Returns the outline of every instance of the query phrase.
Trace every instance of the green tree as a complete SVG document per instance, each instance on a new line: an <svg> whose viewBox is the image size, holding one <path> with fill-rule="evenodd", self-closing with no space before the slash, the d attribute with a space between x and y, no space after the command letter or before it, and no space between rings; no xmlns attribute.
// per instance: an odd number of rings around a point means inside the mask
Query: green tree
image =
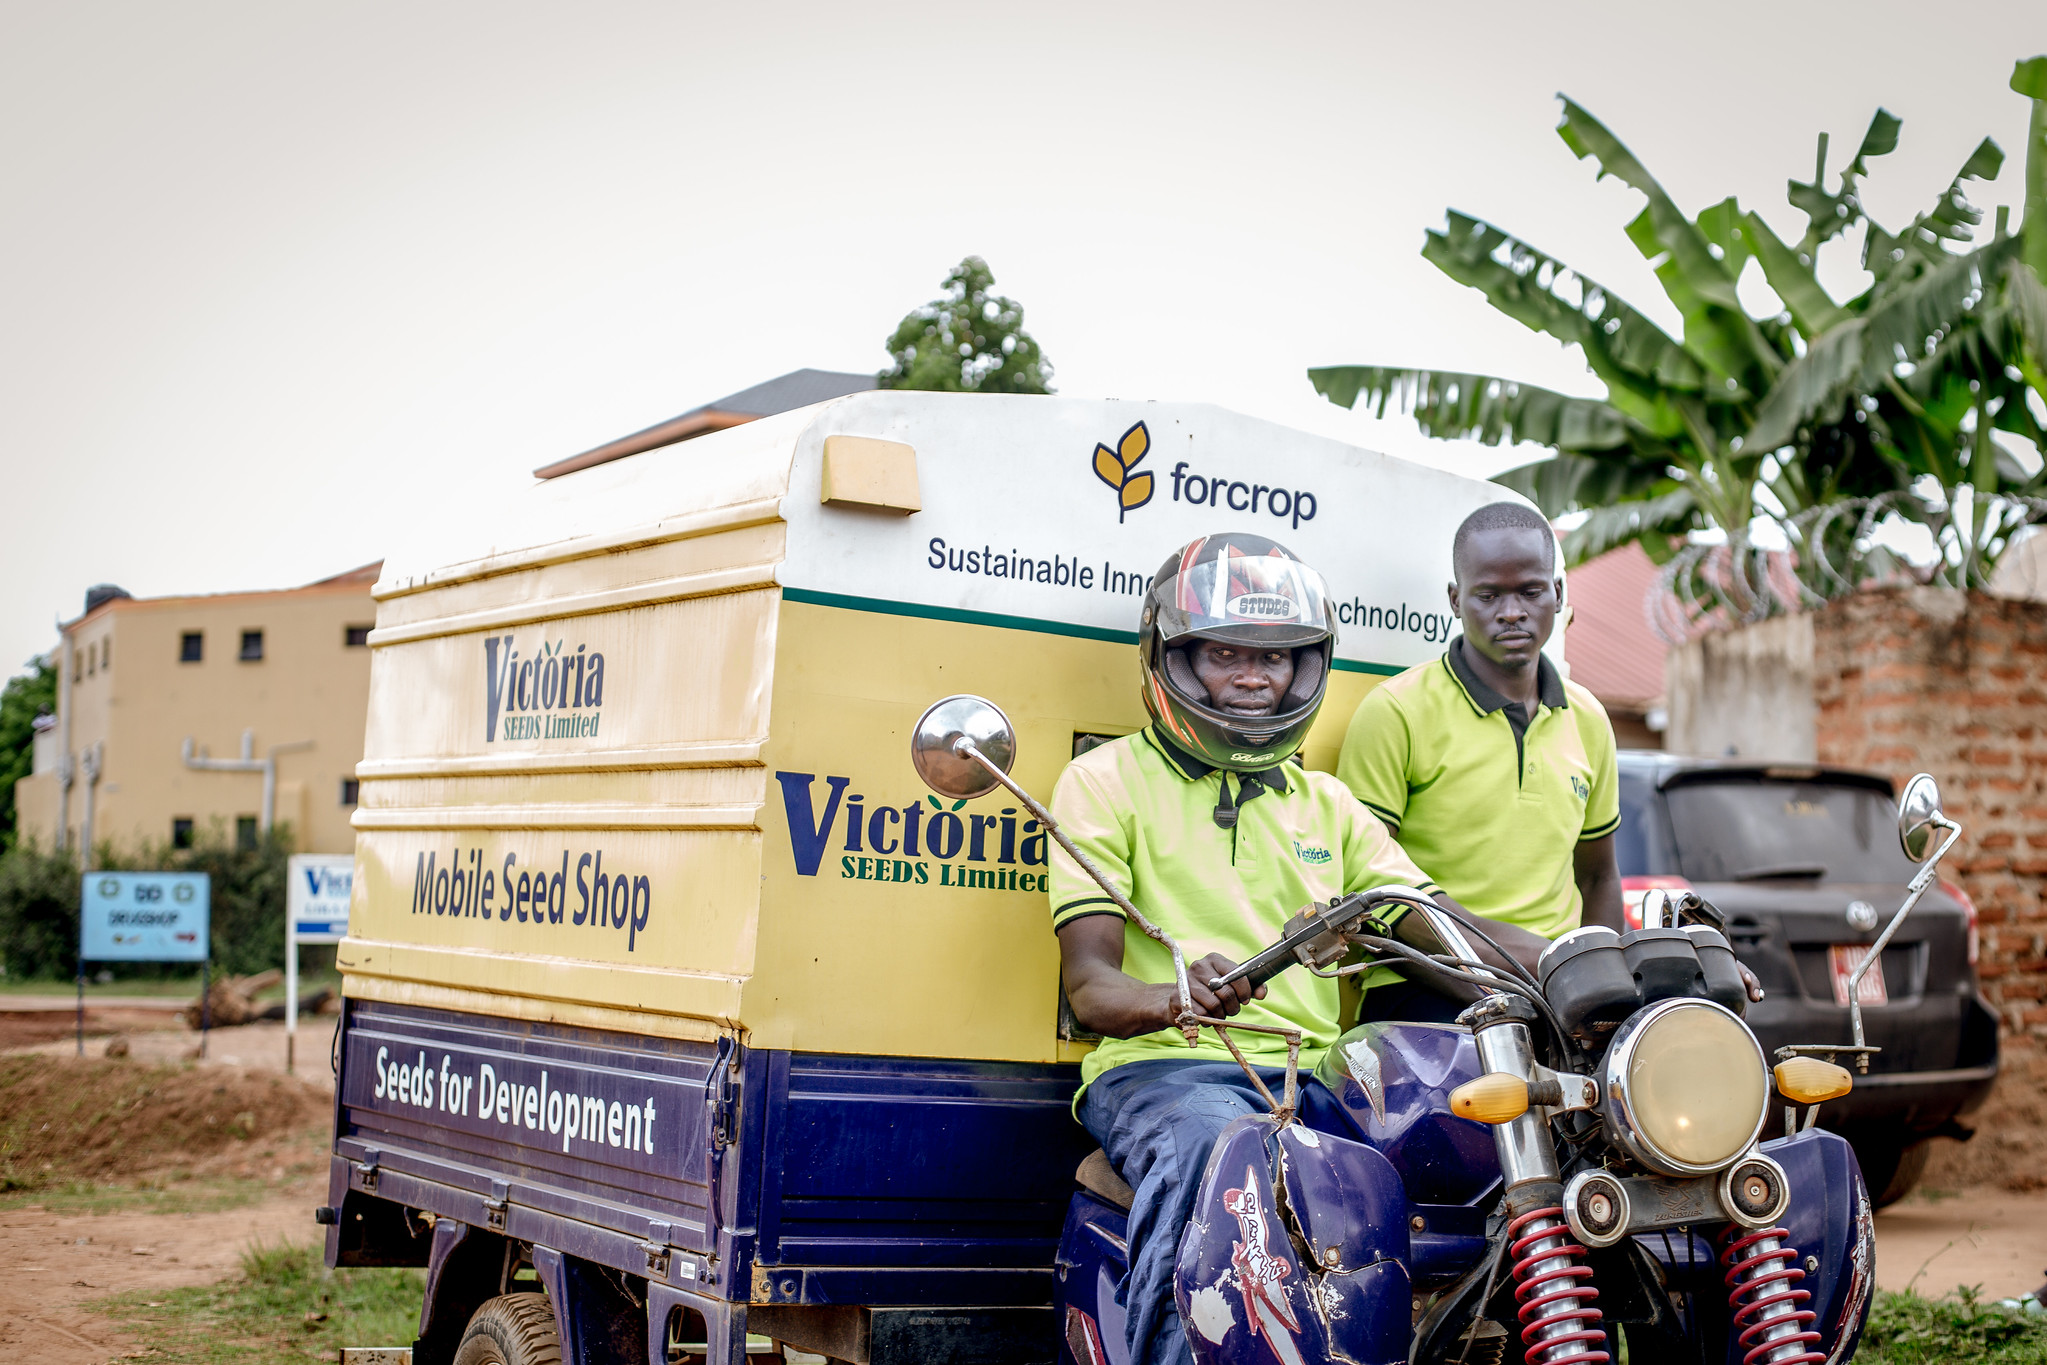
<svg viewBox="0 0 2047 1365"><path fill-rule="evenodd" d="M46 658L31 659L27 671L10 678L0 690L0 849L16 843L14 784L31 773L33 762L33 722L38 715L52 713L56 710L57 674Z"/></svg>
<svg viewBox="0 0 2047 1365"><path fill-rule="evenodd" d="M887 342L894 364L877 376L880 388L958 392L1050 394L1053 369L1037 343L1023 328L1023 307L1010 298L992 293L995 278L983 259L970 255L951 271L944 282L945 295L907 314Z"/></svg>
<svg viewBox="0 0 2047 1365"><path fill-rule="evenodd" d="M1878 520L1894 515L1927 525L1942 553L1929 576L1959 585L1980 585L2017 528L2047 512L2047 478L2023 468L1990 437L1995 428L2047 445L2047 289L2029 261L2047 255L2047 57L2020 64L2011 84L2034 101L2024 231L1968 249L1982 216L1964 197L1965 181L1995 178L2004 153L1985 138L1931 207L1895 236L1867 217L1858 192L1869 161L1895 148L1900 121L1880 109L1833 191L1826 187L1826 135L1812 183L1791 182L1787 197L1809 220L1804 236L1790 245L1731 197L1688 218L1625 145L1568 98L1558 132L1572 152L1642 193L1647 205L1625 228L1684 322L1676 339L1600 284L1497 227L1452 211L1447 230L1429 233L1422 255L1516 321L1580 349L1607 397L1584 400L1489 375L1346 365L1309 371L1317 390L1343 406L1405 404L1430 436L1544 444L1557 456L1498 476L1551 513L1589 512L1565 543L1573 563L1636 540L1660 563L1685 556L1696 569L1706 549L1680 540L1687 531L1719 530L1729 546L1717 583L1720 598L1745 616L1772 609L1750 533L1759 520L1774 521L1796 547L1805 594L1823 598L1887 563L1869 537ZM1858 225L1867 225L1862 258L1874 281L1847 303L1836 303L1816 279L1817 255ZM1753 317L1736 298L1736 283L1752 260L1783 305L1776 314Z"/></svg>

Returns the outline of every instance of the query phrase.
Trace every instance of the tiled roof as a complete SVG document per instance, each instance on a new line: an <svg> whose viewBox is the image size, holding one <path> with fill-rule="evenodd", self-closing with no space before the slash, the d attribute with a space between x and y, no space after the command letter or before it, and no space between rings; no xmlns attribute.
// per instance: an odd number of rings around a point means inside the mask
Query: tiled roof
<svg viewBox="0 0 2047 1365"><path fill-rule="evenodd" d="M1651 630L1644 604L1657 579L1657 568L1638 545L1630 543L1568 572L1567 592L1572 614L1566 637L1566 653L1572 680L1589 689L1610 710L1641 713L1664 701L1666 644Z"/></svg>

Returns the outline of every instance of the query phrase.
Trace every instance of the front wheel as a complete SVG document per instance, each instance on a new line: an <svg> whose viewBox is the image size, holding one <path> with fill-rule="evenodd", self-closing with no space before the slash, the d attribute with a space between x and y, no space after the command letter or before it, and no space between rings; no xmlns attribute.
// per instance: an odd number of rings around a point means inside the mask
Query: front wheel
<svg viewBox="0 0 2047 1365"><path fill-rule="evenodd" d="M494 1298L481 1305L469 1322L454 1357L454 1365L561 1365L559 1338L554 1315L545 1295L537 1293L515 1293Z"/></svg>

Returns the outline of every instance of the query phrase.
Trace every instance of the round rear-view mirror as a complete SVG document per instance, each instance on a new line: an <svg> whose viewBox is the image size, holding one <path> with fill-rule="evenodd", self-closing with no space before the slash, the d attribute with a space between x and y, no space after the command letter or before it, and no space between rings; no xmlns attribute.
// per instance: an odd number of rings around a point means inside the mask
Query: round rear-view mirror
<svg viewBox="0 0 2047 1365"><path fill-rule="evenodd" d="M918 720L911 739L911 757L918 776L938 795L954 799L969 799L985 795L1000 785L992 773L961 750L965 740L1006 775L1016 759L1016 732L1003 712L987 699L964 693L935 702Z"/></svg>
<svg viewBox="0 0 2047 1365"><path fill-rule="evenodd" d="M1924 862L1933 849L1935 830L1944 818L1937 786L1930 774L1919 773L1909 781L1898 803L1898 823L1901 845L1907 857L1915 862Z"/></svg>

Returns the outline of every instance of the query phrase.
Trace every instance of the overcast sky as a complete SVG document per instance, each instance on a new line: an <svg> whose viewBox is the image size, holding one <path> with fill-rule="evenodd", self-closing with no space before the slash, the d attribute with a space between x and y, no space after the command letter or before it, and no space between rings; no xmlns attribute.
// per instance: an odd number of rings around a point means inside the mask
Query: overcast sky
<svg viewBox="0 0 2047 1365"><path fill-rule="evenodd" d="M0 671L46 647L95 581L150 595L289 586L375 559L416 521L562 457L796 367L874 371L891 328L967 252L985 255L1072 395L1204 400L1480 475L1520 462L1513 453L1439 445L1323 403L1303 377L1309 365L1371 361L1481 370L1596 394L1580 360L1491 311L1416 255L1448 205L1495 220L1603 281L1675 329L1675 317L1621 230L1640 197L1575 161L1554 132L1560 90L1608 122L1690 212L1734 192L1790 236L1802 229L1783 183L1810 175L1815 132L1832 132L1839 166L1880 103L1904 119L1901 150L1877 164L1864 201L1894 229L1928 205L1986 133L2014 155L1978 203L2018 203L2026 104L2006 88L2014 59L2047 50L2047 4L2013 0L1940 11L1903 3L1654 5L845 4L47 3L7 0L0 37L0 448L7 475ZM1845 249L1831 278L1840 297L1860 287Z"/></svg>

